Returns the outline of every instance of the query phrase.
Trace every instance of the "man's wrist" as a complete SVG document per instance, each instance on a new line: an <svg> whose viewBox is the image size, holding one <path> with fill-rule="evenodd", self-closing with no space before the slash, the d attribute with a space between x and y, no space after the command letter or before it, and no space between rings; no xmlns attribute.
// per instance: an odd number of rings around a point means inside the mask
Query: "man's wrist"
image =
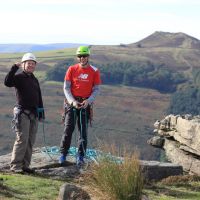
<svg viewBox="0 0 200 200"><path fill-rule="evenodd" d="M19 69L19 66L17 64L14 64L13 63L12 68L17 69Z"/></svg>

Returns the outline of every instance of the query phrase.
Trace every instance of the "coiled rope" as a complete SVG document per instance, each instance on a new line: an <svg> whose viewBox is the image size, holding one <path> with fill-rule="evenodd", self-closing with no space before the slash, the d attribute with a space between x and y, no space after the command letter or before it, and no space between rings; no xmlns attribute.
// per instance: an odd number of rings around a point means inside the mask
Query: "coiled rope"
<svg viewBox="0 0 200 200"><path fill-rule="evenodd" d="M108 159L116 163L121 164L123 161L124 160L120 157L114 156L110 153L105 153L101 151L93 149L87 148L85 157L88 161L92 161L96 163L94 164L99 164L100 160L104 158ZM50 155L60 155L60 148L57 146L54 146L50 147L44 147L40 150L44 153ZM68 155L73 157L76 158L78 149L77 147L72 147L74 146L70 147L68 151Z"/></svg>

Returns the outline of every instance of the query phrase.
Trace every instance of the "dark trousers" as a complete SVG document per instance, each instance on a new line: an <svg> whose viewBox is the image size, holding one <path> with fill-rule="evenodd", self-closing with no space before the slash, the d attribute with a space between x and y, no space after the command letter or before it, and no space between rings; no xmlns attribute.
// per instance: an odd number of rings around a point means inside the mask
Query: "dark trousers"
<svg viewBox="0 0 200 200"><path fill-rule="evenodd" d="M60 147L60 151L63 155L67 155L69 149L71 144L72 135L74 131L77 122L79 133L79 141L78 154L81 156L85 156L87 145L87 134L88 124L90 112L90 106L89 106L85 109L77 109L71 106L67 105L65 115L64 128L64 132L61 140Z"/></svg>

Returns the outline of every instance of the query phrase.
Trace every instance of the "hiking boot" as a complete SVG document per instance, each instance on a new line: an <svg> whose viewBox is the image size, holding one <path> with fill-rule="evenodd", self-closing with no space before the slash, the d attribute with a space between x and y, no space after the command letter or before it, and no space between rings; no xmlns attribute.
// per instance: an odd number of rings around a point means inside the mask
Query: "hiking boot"
<svg viewBox="0 0 200 200"><path fill-rule="evenodd" d="M59 163L62 164L66 161L66 155L61 155L59 159Z"/></svg>
<svg viewBox="0 0 200 200"><path fill-rule="evenodd" d="M26 167L22 168L22 170L24 173L33 174L35 173L35 170L30 168L24 168Z"/></svg>
<svg viewBox="0 0 200 200"><path fill-rule="evenodd" d="M79 155L77 159L77 166L81 167L82 166L85 164L84 159L84 157Z"/></svg>

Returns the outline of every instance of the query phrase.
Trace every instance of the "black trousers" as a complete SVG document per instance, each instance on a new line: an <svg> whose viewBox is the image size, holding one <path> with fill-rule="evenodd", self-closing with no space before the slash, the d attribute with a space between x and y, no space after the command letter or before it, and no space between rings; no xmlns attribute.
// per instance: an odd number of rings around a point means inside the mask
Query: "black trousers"
<svg viewBox="0 0 200 200"><path fill-rule="evenodd" d="M77 122L79 133L79 140L78 154L81 156L85 156L87 145L87 137L88 123L90 115L90 106L89 106L85 109L77 109L69 105L67 105L65 115L64 128L64 132L61 140L60 147L60 151L63 155L67 155L69 149L71 144L72 135L74 131Z"/></svg>

